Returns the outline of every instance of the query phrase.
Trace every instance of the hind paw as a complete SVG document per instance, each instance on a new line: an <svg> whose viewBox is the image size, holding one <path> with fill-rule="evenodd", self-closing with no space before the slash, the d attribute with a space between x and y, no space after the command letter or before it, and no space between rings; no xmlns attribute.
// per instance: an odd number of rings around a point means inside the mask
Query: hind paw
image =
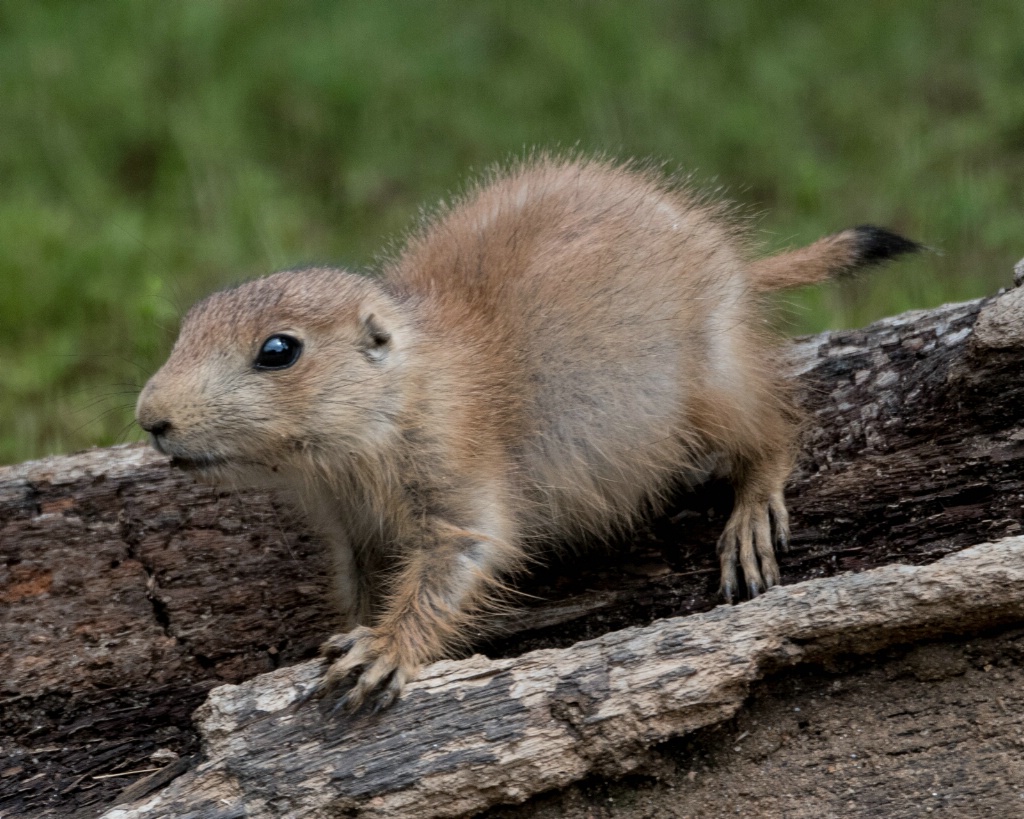
<svg viewBox="0 0 1024 819"><path fill-rule="evenodd" d="M746 594L752 599L780 582L780 574L775 555L774 543L784 552L788 549L789 527L788 514L780 496L774 496L767 502L738 502L718 542L721 571L720 595L728 602L733 602L739 591L737 560L741 566Z"/></svg>

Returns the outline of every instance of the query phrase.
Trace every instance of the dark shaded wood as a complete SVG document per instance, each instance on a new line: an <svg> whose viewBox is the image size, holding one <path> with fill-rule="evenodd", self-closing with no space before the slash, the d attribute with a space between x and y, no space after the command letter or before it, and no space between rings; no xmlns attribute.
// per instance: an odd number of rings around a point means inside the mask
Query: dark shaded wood
<svg viewBox="0 0 1024 819"><path fill-rule="evenodd" d="M215 683L237 681L311 655L334 617L326 598L326 572L320 549L262 496L240 498L199 486L143 447L120 447L0 469L0 597L3 651L0 655L0 759L0 815L69 815L74 808L103 803L137 777L98 779L93 777L150 768L149 755L164 747L185 756L198 750L191 714Z"/></svg>
<svg viewBox="0 0 1024 819"><path fill-rule="evenodd" d="M94 780L93 776L143 768L150 753L163 746L184 755L197 750L188 715L214 683L233 682L311 656L336 621L326 600L326 564L315 542L265 496L239 497L196 485L143 448L101 450L0 469L0 603L3 607L0 710L5 768L0 773L0 812L64 816L112 797L128 781ZM794 342L792 354L808 416L803 455L787 492L794 520L793 550L781 562L786 583L894 562L924 563L971 544L1020 533L1024 500L1023 289L994 298L899 316L857 331L832 333ZM491 656L513 656L535 647L563 646L625 626L712 608L718 574L712 547L731 503L727 487L713 486L675 501L671 512L611 549L541 567L522 583L524 612L479 645Z"/></svg>

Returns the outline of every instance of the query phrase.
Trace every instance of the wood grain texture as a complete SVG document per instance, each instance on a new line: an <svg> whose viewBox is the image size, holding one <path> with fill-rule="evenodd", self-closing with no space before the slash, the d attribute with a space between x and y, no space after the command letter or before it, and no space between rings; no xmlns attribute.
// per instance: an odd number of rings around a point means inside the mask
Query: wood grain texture
<svg viewBox="0 0 1024 819"><path fill-rule="evenodd" d="M334 629L324 556L308 534L265 496L216 492L169 468L164 459L140 447L121 447L0 469L0 725L0 755L9 762L0 773L0 810L16 815L67 816L79 809L89 812L138 777L98 779L94 777L146 768L151 752L166 747L185 756L199 749L189 715L214 684L238 681L314 655L316 645ZM785 583L898 562L924 564L969 545L1021 533L1024 514L1024 348L1020 336L1023 289L993 298L906 314L864 328L796 340L790 349L807 417L802 456L787 492L794 525L792 550L780 561ZM476 648L493 657L512 657L540 646L564 646L622 628L713 608L718 571L712 547L732 502L727 488L714 485L675 500L670 513L607 549L551 561L521 580L523 607L497 637L482 637Z"/></svg>
<svg viewBox="0 0 1024 819"><path fill-rule="evenodd" d="M242 685L216 688L197 714L207 761L140 805L110 810L105 819L138 819L160 816L328 817L350 815L376 819L456 817L563 786L592 773L621 774L640 765L649 746L728 718L740 708L752 683L768 671L841 652L867 652L920 637L1024 619L1024 537L976 546L923 567L893 566L777 588L752 603L620 630L564 649L535 651L514 659L492 660L481 656L432 665L390 712L360 717L325 716L315 704L291 708L323 668L318 661L262 675Z"/></svg>

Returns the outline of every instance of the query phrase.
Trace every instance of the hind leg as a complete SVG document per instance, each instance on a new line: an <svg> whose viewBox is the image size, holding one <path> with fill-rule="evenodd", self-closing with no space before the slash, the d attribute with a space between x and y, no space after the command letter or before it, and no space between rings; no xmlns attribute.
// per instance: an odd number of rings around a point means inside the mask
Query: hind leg
<svg viewBox="0 0 1024 819"><path fill-rule="evenodd" d="M721 571L720 593L728 602L732 602L738 591L737 558L748 594L752 599L781 581L775 556L774 543L784 550L788 547L789 519L783 496L783 488L790 469L790 458L781 454L775 457L748 463L735 470L732 477L736 492L735 507L718 542Z"/></svg>

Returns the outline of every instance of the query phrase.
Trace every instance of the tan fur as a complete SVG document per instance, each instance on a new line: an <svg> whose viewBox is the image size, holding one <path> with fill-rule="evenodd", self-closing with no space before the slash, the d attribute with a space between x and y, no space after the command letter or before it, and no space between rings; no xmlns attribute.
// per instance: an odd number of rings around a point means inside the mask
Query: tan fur
<svg viewBox="0 0 1024 819"><path fill-rule="evenodd" d="M496 604L502 578L521 567L540 547L606 536L661 500L678 483L693 485L716 473L730 476L737 489L736 508L719 543L723 589L730 598L737 588L736 558L753 595L779 581L772 539L785 540L788 525L782 491L793 460L794 428L788 391L766 337L756 292L819 279L844 247L839 237L775 259L749 263L743 238L718 206L704 202L642 170L594 161L542 158L495 174L450 207L428 219L376 281L327 268L284 272L213 295L190 311L171 356L141 394L136 415L144 427L170 423L154 443L210 481L276 487L304 512L332 544L342 574L337 589L351 632L328 642L328 688L355 680L345 702L356 707L374 692L382 704L394 698L419 667L469 639L480 613ZM304 341L304 352L292 368L271 372L255 371L252 363L265 338L284 331ZM379 329L390 335L385 344L372 340Z"/></svg>
<svg viewBox="0 0 1024 819"><path fill-rule="evenodd" d="M754 262L750 267L751 284L759 291L769 291L819 283L858 266L857 246L858 238L856 231L848 230L821 239L808 246L779 254Z"/></svg>

